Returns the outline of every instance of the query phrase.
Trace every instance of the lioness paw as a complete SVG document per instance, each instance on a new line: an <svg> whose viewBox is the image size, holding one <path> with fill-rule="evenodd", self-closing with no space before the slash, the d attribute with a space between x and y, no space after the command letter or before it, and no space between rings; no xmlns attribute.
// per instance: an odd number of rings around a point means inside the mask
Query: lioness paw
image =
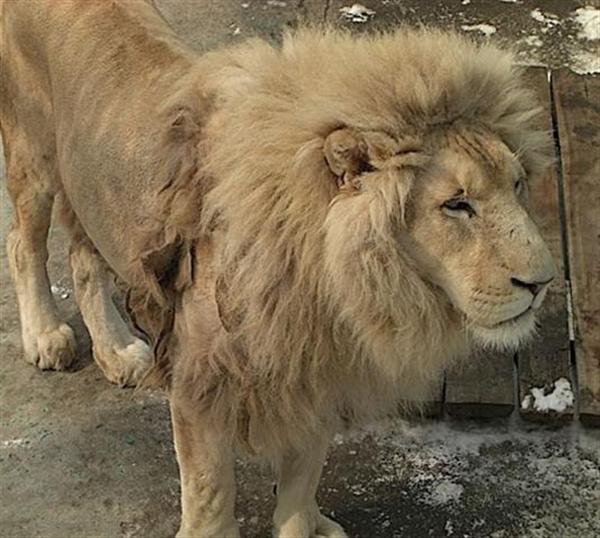
<svg viewBox="0 0 600 538"><path fill-rule="evenodd" d="M94 351L94 357L106 377L109 381L122 387L129 387L136 386L143 378L153 363L153 354L151 349L146 343L136 338L134 342L121 349L115 348L109 351L102 348Z"/></svg>
<svg viewBox="0 0 600 538"><path fill-rule="evenodd" d="M76 354L76 341L72 328L63 323L54 329L43 332L37 336L37 340L33 350L26 354L26 359L42 370L63 370L70 366L74 359Z"/></svg>

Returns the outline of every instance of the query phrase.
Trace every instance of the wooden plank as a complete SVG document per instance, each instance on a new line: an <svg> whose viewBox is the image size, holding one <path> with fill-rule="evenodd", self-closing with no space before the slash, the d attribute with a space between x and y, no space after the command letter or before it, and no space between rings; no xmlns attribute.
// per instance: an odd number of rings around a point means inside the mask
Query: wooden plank
<svg viewBox="0 0 600 538"><path fill-rule="evenodd" d="M432 384L432 388L426 400L412 400L400 401L397 410L399 416L406 420L413 422L418 422L424 419L437 419L442 418L443 412L444 384L444 375L443 371Z"/></svg>
<svg viewBox="0 0 600 538"><path fill-rule="evenodd" d="M554 388L553 383L563 377L572 385L570 364L566 285L564 274L563 253L560 213L559 191L560 187L557 168L553 167L544 177L531 184L530 197L531 211L541 233L549 247L558 269L558 275L552 284L545 301L540 318L540 334L529 346L518 353L520 414L526 420L559 422L573 419L573 405L562 411L539 411L532 403L532 389L536 388L549 391ZM526 73L526 80L530 87L535 90L544 113L538 120L538 126L549 132L553 130L550 87L546 68L529 68Z"/></svg>
<svg viewBox="0 0 600 538"><path fill-rule="evenodd" d="M462 367L446 372L446 391L444 407L449 415L458 418L482 418L505 417L512 413L514 406L514 388L513 384L514 358L512 354L486 351L480 351L466 359Z"/></svg>
<svg viewBox="0 0 600 538"><path fill-rule="evenodd" d="M424 403L422 410L422 417L428 419L437 419L442 417L443 413L444 389L444 375L442 374L435 383L435 387L432 392L432 399Z"/></svg>
<svg viewBox="0 0 600 538"><path fill-rule="evenodd" d="M579 76L562 69L555 76L553 87L558 123L561 151L569 253L569 265L573 302L575 329L575 346L579 391L579 413L581 422L600 425L600 75Z"/></svg>

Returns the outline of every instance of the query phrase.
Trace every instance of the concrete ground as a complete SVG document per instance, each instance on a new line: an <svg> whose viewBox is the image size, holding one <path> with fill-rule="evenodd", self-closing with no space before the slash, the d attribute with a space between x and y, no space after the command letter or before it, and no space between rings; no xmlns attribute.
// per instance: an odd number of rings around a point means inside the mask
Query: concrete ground
<svg viewBox="0 0 600 538"><path fill-rule="evenodd" d="M78 333L81 351L74 367L65 373L41 372L22 361L16 301L8 273L4 245L11 211L2 180L0 207L2 247L0 255L0 348L4 365L0 375L0 536L8 538L161 537L174 535L179 515L178 479L167 410L163 396L118 389L105 381L91 359L88 338L75 307L66 260L67 241L60 229L52 228L50 271L59 308ZM554 430L523 424L515 418L494 423L436 422L410 426L395 421L335 441L326 467L319 497L323 509L345 526L351 536L363 538L414 537L594 537L600 535L600 431L571 426ZM591 40L600 22L584 25L593 9L577 12L585 3L566 0L471 0L385 0L361 2L376 11L372 19L364 24L341 21L338 9L352 2L306 0L286 1L262 0L230 1L154 0L180 35L200 50L258 33L276 41L284 27L294 27L301 19L353 26L359 31L396 25L401 22L434 24L461 29L515 47L523 62L588 71L598 69L598 41ZM270 472L254 462L238 462L238 512L245 538L268 537L273 503ZM5 172L0 156L0 177Z"/></svg>

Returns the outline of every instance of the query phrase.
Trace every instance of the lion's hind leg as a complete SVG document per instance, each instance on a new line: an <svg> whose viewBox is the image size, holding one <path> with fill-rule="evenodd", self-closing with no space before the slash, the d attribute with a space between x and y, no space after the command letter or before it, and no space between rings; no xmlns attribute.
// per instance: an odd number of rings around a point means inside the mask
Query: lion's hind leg
<svg viewBox="0 0 600 538"><path fill-rule="evenodd" d="M70 256L76 299L86 326L91 336L94 359L108 380L120 386L135 386L144 376L153 363L153 352L146 343L133 335L118 311L112 299L112 274L104 260L77 224L70 224L73 237Z"/></svg>
<svg viewBox="0 0 600 538"><path fill-rule="evenodd" d="M36 155L18 134L4 140L7 150L7 187L15 209L13 224L7 238L8 264L15 285L19 309L25 360L43 369L63 370L71 364L76 355L76 343L72 329L60 319L51 293L46 264L48 258L47 239L56 187L51 169L44 168L42 158L35 167Z"/></svg>

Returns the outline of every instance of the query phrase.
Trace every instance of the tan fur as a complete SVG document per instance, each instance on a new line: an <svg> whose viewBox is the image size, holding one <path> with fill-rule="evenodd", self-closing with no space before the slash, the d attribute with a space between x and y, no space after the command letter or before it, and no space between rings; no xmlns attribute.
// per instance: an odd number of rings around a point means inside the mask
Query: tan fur
<svg viewBox="0 0 600 538"><path fill-rule="evenodd" d="M0 54L5 68L0 75L7 90L0 98L0 118L13 190L33 189L27 180L14 180L11 153L48 153L54 174L48 196L63 192L75 235L74 268L85 272L78 299L92 333L106 349L107 341L132 342L108 306L93 314L108 299L100 256L129 284L129 309L155 345L155 366L145 381L168 387L182 479L183 515L180 536L236 535L230 462L236 446L270 460L279 471L278 507L275 518L277 536L344 536L342 529L319 514L314 497L327 442L334 431L423 403L437 377L478 340L485 345L514 346L530 336L535 326L535 313L554 270L551 258L526 210L526 190L517 179L534 180L548 165L549 136L534 127L535 97L523 85L509 55L490 46L478 46L454 34L422 29L361 38L331 30L305 30L286 36L280 49L258 40L198 57L186 49L146 3L117 0L105 3L83 2L3 7L12 24ZM117 377L123 354L103 353L98 363ZM20 87L33 88L40 106L36 117L19 95ZM444 205L458 195L471 203L476 218ZM31 50L40 52L26 76L19 72ZM541 298L534 300L528 283L535 282ZM49 142L40 150L39 125ZM46 33L48 27L70 31Z"/></svg>

